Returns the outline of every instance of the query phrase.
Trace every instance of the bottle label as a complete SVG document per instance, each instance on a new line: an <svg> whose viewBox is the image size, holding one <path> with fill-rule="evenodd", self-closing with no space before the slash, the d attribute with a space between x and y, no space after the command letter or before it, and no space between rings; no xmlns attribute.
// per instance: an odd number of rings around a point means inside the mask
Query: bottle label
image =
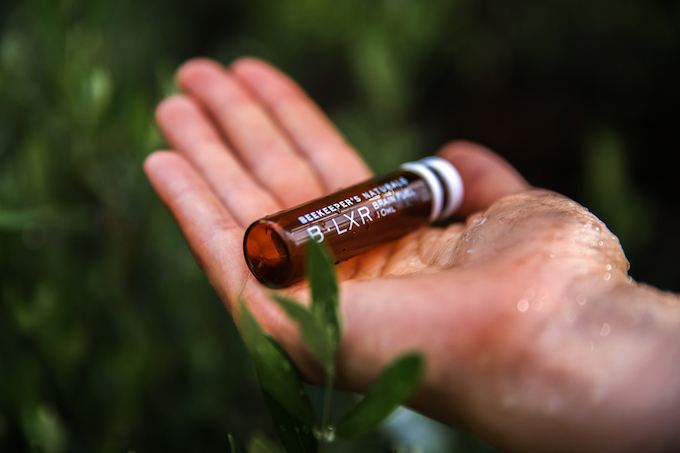
<svg viewBox="0 0 680 453"><path fill-rule="evenodd" d="M404 176L395 179L368 189L354 194L350 194L341 200L297 216L300 226L294 229L299 240L303 239L298 235L304 230L306 236L318 242L322 242L327 239L329 235L335 236L354 235L369 228L372 223L391 215L406 207L427 201L431 198L422 180L410 181Z"/></svg>
<svg viewBox="0 0 680 453"><path fill-rule="evenodd" d="M408 185L409 181L404 177L400 177L364 191L359 195L353 195L346 198L323 207L306 213L297 217L301 224L307 224L342 211L355 205L368 200L379 199L386 194L396 193L394 195L388 196L394 201L394 196L400 196L404 199L415 195L412 190L408 193L404 191L393 192L397 189ZM378 205L375 209L379 209L382 205Z"/></svg>
<svg viewBox="0 0 680 453"><path fill-rule="evenodd" d="M323 207L323 208L312 211L297 217L301 224L306 224L323 218L348 208L362 201L360 197L356 195L345 199Z"/></svg>

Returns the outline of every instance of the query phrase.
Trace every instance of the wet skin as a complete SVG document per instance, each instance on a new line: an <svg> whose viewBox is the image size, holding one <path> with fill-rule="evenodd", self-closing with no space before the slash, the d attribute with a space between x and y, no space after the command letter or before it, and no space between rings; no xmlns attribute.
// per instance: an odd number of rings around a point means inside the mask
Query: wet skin
<svg viewBox="0 0 680 453"><path fill-rule="evenodd" d="M472 143L457 142L446 145L437 153L458 167L467 191L460 213L467 219L443 229L427 228L338 266L345 334L338 358L339 386L361 393L390 359L404 350L419 349L429 358L426 380L410 406L447 423L466 428L506 451L670 451L680 449L680 378L680 306L675 295L634 283L627 275L628 263L617 239L591 212L559 194L531 188L507 163L488 150ZM244 297L264 328L283 344L309 381L322 382L319 370L291 324L268 299L268 291L250 275L242 255L243 230L255 219L367 179L371 172L300 88L279 71L258 60L242 59L226 69L208 60L192 60L181 67L177 77L184 94L162 101L156 117L172 149L152 154L144 167L158 195L173 213L198 262L232 314L238 297ZM285 291L304 301L307 289L302 284Z"/></svg>

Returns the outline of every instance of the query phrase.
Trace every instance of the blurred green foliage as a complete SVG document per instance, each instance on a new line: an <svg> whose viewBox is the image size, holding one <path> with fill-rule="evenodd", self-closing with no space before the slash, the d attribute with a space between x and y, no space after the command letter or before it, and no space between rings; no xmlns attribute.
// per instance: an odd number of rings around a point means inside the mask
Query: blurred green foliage
<svg viewBox="0 0 680 453"><path fill-rule="evenodd" d="M187 58L204 54L227 64L240 55L255 55L274 62L302 83L377 171L385 171L406 160L431 153L445 141L458 138L474 139L499 151L534 184L558 190L587 205L619 235L632 263L633 277L679 291L680 212L673 155L678 152L680 3L661 0L601 0L500 2L491 0L347 0L339 2L316 0L178 0L135 2L128 0L4 0L0 8L0 451L227 451L229 431L243 444L254 433L271 432L244 348L227 314L193 261L173 221L153 195L140 169L145 155L164 145L152 122L154 105L173 90L173 69ZM462 436L447 444L459 451L481 451ZM386 434L366 440L362 445L385 449L392 442Z"/></svg>

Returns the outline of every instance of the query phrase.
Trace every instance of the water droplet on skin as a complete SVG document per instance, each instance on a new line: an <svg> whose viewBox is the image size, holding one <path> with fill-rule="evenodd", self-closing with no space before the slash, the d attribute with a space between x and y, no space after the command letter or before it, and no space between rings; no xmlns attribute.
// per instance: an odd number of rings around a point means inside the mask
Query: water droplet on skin
<svg viewBox="0 0 680 453"><path fill-rule="evenodd" d="M628 276L627 279L627 283L632 283L633 280L631 276Z"/></svg>
<svg viewBox="0 0 680 453"><path fill-rule="evenodd" d="M604 241L600 240L598 243L599 246L603 246L604 245Z"/></svg>
<svg viewBox="0 0 680 453"><path fill-rule="evenodd" d="M541 299L546 299L548 296L548 291L545 289L541 289L539 292L538 297Z"/></svg>
<svg viewBox="0 0 680 453"><path fill-rule="evenodd" d="M595 231L598 232L600 231L600 227L598 225L596 228L595 226Z"/></svg>
<svg viewBox="0 0 680 453"><path fill-rule="evenodd" d="M567 322L571 323L575 321L577 317L576 313L574 311L570 310L569 310L564 313L564 316Z"/></svg>
<svg viewBox="0 0 680 453"><path fill-rule="evenodd" d="M604 280L607 281L611 279L611 274L610 272L606 272L604 275Z"/></svg>
<svg viewBox="0 0 680 453"><path fill-rule="evenodd" d="M584 224L583 227L585 229L589 228L589 225L588 224Z"/></svg>
<svg viewBox="0 0 680 453"><path fill-rule="evenodd" d="M531 287L524 292L524 299L531 301L535 296L535 292Z"/></svg>
<svg viewBox="0 0 680 453"><path fill-rule="evenodd" d="M584 305L586 303L587 299L587 297L583 294L579 294L576 299L578 304L580 305Z"/></svg>
<svg viewBox="0 0 680 453"><path fill-rule="evenodd" d="M529 301L525 299L520 299L517 304L517 307L518 311L522 312L526 312L528 310L529 306Z"/></svg>
<svg viewBox="0 0 680 453"><path fill-rule="evenodd" d="M607 264L605 267L606 270L609 271L612 269L612 265L611 264Z"/></svg>
<svg viewBox="0 0 680 453"><path fill-rule="evenodd" d="M538 301L533 302L532 306L534 311L539 311L542 307L542 303L539 299Z"/></svg>
<svg viewBox="0 0 680 453"><path fill-rule="evenodd" d="M604 323L600 332L600 336L607 336L611 331L611 327L608 323Z"/></svg>

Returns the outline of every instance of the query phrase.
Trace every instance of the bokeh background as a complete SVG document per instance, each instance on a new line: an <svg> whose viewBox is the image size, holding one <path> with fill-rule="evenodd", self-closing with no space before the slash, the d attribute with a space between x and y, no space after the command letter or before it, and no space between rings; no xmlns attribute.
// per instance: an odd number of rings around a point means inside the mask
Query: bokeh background
<svg viewBox="0 0 680 453"><path fill-rule="evenodd" d="M532 184L560 191L591 208L619 236L630 259L632 277L666 289L680 291L680 207L678 202L680 2L659 0L475 0L146 0L3 0L0 4L0 452L228 451L228 432L244 445L254 435L273 435L253 377L253 371L233 324L197 266L165 208L156 199L140 168L144 157L164 144L152 121L155 104L174 91L173 72L183 60L206 55L227 64L241 55L254 55L271 61L296 78L320 104L378 173L402 162L432 153L444 142L458 138L476 140L498 151L521 171ZM387 451L408 435L428 444L429 451L483 451L487 448L468 436L412 417L399 417L389 428L340 451Z"/></svg>

